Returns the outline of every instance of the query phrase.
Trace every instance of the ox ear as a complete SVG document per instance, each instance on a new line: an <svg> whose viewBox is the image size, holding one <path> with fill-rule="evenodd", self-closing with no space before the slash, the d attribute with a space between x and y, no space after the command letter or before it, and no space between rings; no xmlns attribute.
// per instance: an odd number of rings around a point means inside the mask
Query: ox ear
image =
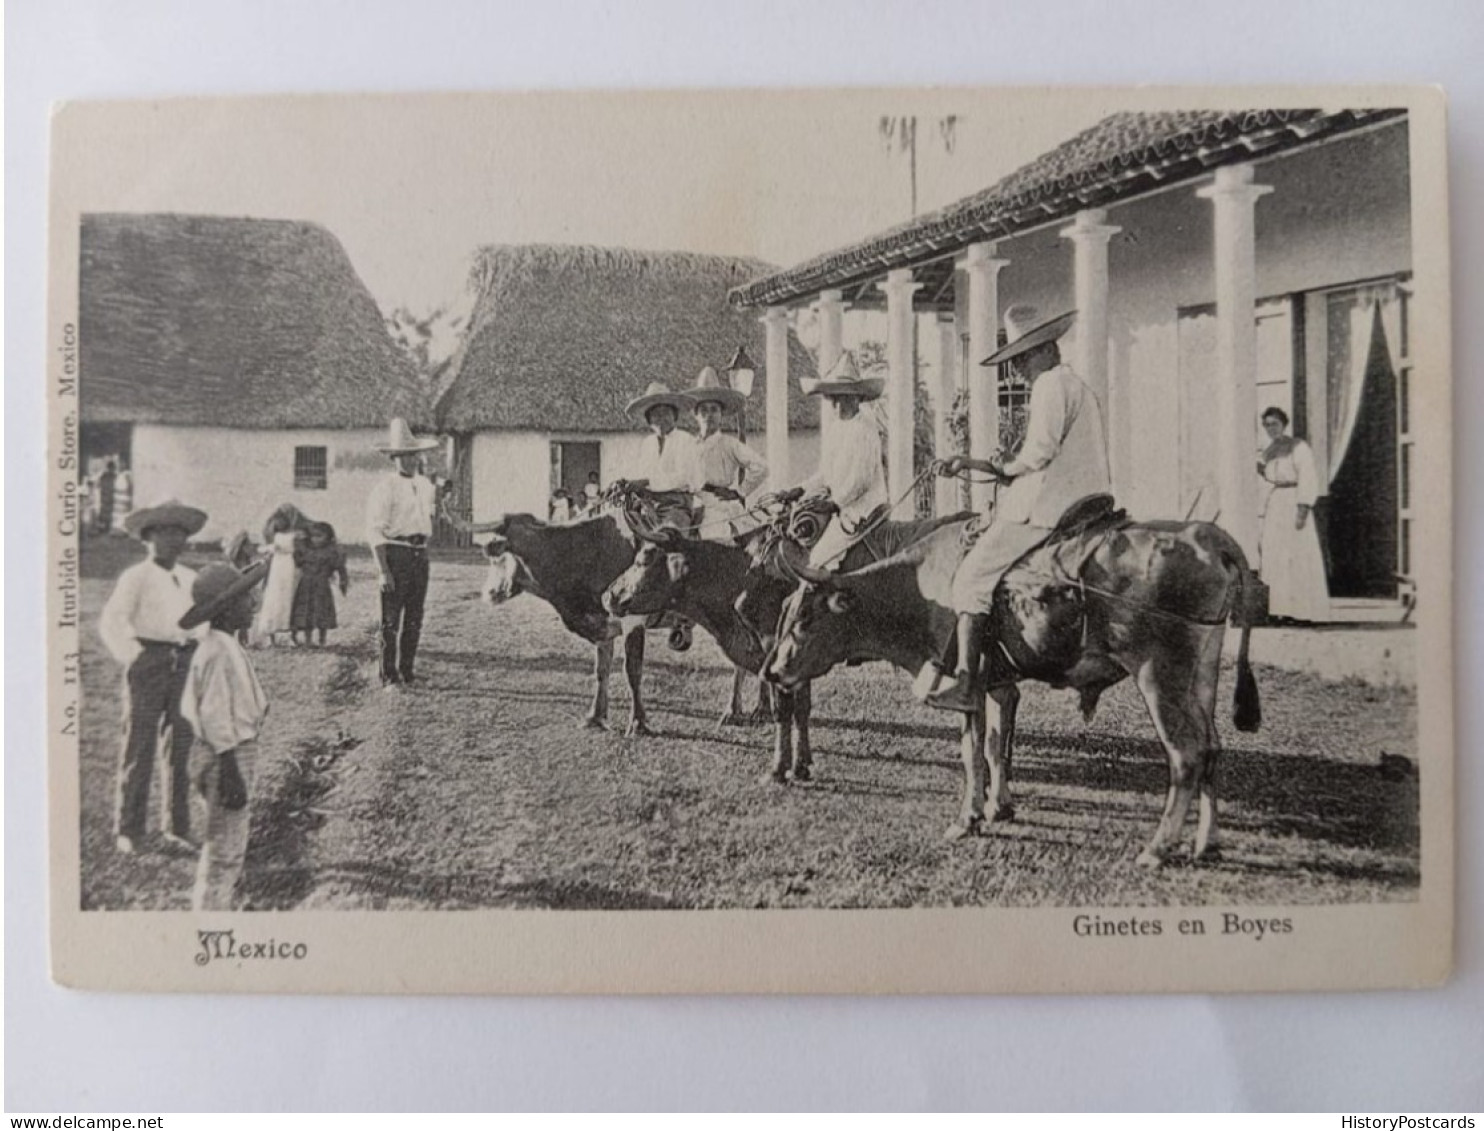
<svg viewBox="0 0 1484 1131"><path fill-rule="evenodd" d="M832 589L826 599L826 604L831 613L838 615L848 614L855 609L855 598L848 590L840 589Z"/></svg>
<svg viewBox="0 0 1484 1131"><path fill-rule="evenodd" d="M671 582L677 584L683 581L688 575L690 568L689 561L683 553L671 552L666 555L666 566Z"/></svg>

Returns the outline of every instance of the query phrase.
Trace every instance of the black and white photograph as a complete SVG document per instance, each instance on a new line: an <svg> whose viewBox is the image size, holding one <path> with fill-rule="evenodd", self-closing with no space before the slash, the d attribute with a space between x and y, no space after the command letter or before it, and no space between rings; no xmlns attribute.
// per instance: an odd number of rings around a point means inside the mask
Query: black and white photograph
<svg viewBox="0 0 1484 1131"><path fill-rule="evenodd" d="M67 984L113 989L707 991L1311 989L1435 985L1451 964L1453 800L1447 227L1441 97L1426 88L967 90L316 97L71 103L54 116L51 227L51 762L53 975ZM959 956L997 947L1015 961L964 964ZM129 940L167 937L135 962Z"/></svg>

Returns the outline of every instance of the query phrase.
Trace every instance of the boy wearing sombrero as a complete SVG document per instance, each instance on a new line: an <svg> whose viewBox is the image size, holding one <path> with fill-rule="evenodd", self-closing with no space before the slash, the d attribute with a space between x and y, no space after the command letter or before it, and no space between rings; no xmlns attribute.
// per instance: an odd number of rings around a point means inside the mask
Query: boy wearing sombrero
<svg viewBox="0 0 1484 1131"><path fill-rule="evenodd" d="M416 437L402 418L391 420L388 442L377 447L392 459L396 471L383 477L373 490L367 502L367 536L380 574L381 605L381 651L380 672L383 688L412 684L429 578L427 544L431 535L437 495L435 484L420 473L421 454L439 447L436 439Z"/></svg>
<svg viewBox="0 0 1484 1131"><path fill-rule="evenodd" d="M995 589L1007 570L1025 553L1046 537L1070 505L1087 496L1111 491L1102 410L1094 393L1070 367L1061 363L1058 341L1074 322L1075 312L1042 322L1033 306L1011 306L1005 313L1007 344L980 364L992 369L1004 363L1031 385L1029 417L1023 442L1012 460L978 460L956 455L938 462L941 476L972 470L991 475L1003 486L989 525L959 566L953 581L952 599L957 618L957 665L952 681L943 681L925 696L931 706L972 713L983 704L978 660L989 623Z"/></svg>
<svg viewBox="0 0 1484 1131"><path fill-rule="evenodd" d="M720 430L725 413L742 413L746 401L743 394L722 384L714 368L706 365L688 394L698 427L688 485L700 501L699 527L703 538L725 541L740 533L746 510L745 500L761 486L769 474L766 461L739 439Z"/></svg>
<svg viewBox="0 0 1484 1131"><path fill-rule="evenodd" d="M268 702L250 660L237 635L252 622L256 600L255 588L269 570L265 562L242 572L223 562L204 567L192 586L193 605L178 623L187 632L209 624L209 629L193 652L181 696L181 712L210 756L198 783L209 810L192 899L193 910L232 910L234 890L241 874L246 853L250 821L250 801L257 772L257 739L268 710Z"/></svg>
<svg viewBox="0 0 1484 1131"><path fill-rule="evenodd" d="M127 532L149 545L150 557L122 571L100 617L99 633L107 649L125 669L124 734L119 767L115 823L116 849L122 854L134 854L144 836L151 779L157 748L166 738L169 770L164 839L175 847L191 849L188 765L192 734L179 712L181 692L198 635L181 628L178 623L189 609L196 573L177 562L188 540L207 523L206 513L171 499L155 506L136 509L124 520Z"/></svg>
<svg viewBox="0 0 1484 1131"><path fill-rule="evenodd" d="M884 379L862 377L850 352L844 352L823 379L800 381L806 395L827 398L836 417L816 473L793 490L779 493L778 498L787 501L810 495L827 495L837 509L810 554L810 563L820 569L838 569L841 559L872 515L888 503L881 436L873 415L861 412L861 404L878 399L884 390Z"/></svg>

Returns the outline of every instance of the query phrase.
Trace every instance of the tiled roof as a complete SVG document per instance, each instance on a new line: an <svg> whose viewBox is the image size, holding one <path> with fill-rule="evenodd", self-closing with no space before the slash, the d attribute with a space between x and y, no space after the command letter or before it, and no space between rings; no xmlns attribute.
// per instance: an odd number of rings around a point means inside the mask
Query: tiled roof
<svg viewBox="0 0 1484 1131"><path fill-rule="evenodd" d="M1296 109L1292 110L1126 112L1111 115L988 188L936 211L851 245L819 255L785 271L754 280L731 291L731 301L741 306L784 305L816 294L822 289L852 287L892 269L915 266L954 253L975 242L1001 239L1091 207L1102 207L1154 189L1201 177L1217 166L1248 161L1399 116L1405 111L1388 109L1330 111ZM934 288L928 287L920 297L931 303Z"/></svg>

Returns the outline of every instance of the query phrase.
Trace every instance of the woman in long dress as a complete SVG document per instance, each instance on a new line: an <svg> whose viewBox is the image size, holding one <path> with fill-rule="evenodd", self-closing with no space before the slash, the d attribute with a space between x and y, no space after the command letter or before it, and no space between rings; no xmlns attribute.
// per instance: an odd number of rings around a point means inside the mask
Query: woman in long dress
<svg viewBox="0 0 1484 1131"><path fill-rule="evenodd" d="M1329 594L1313 509L1320 492L1312 451L1305 441L1287 435L1288 416L1280 409L1273 406L1264 412L1262 422L1270 441L1258 462L1258 471L1264 482L1258 573L1269 588L1269 613L1271 617L1321 623L1329 618Z"/></svg>
<svg viewBox="0 0 1484 1131"><path fill-rule="evenodd" d="M260 645L272 645L275 633L291 631L292 612L298 572L295 562L295 552L302 547L303 529L308 523L292 505L285 505L274 512L265 525L264 536L270 553L269 569L261 605L253 624L253 640Z"/></svg>

